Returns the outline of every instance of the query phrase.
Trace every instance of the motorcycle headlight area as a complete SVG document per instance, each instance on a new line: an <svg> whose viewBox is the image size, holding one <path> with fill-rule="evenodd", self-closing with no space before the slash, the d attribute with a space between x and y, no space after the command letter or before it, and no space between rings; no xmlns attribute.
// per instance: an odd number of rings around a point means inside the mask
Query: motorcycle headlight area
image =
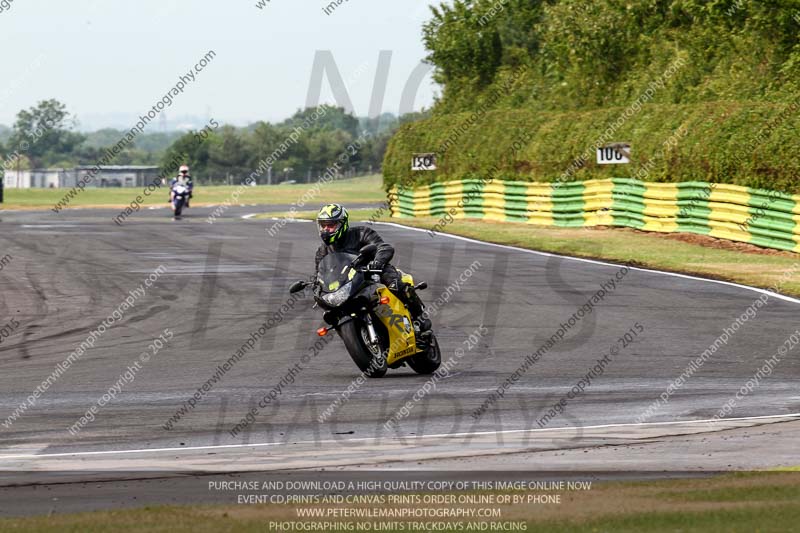
<svg viewBox="0 0 800 533"><path fill-rule="evenodd" d="M322 300L329 305L333 307L337 307L343 304L348 298L350 294L351 287L351 283L347 283L334 292L322 295Z"/></svg>

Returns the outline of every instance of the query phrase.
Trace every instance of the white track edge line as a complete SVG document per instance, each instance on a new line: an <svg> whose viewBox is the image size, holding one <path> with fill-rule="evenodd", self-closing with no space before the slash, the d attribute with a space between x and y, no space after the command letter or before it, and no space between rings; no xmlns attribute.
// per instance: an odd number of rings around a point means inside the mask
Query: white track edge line
<svg viewBox="0 0 800 533"><path fill-rule="evenodd" d="M744 289L768 295L789 302L800 304L800 299L784 295L764 289L742 284L709 278L634 266L627 266L632 270L653 273L682 278L702 281L735 287ZM615 267L622 267L627 265L547 252L489 242L447 233L436 233L442 236L473 243L480 244L548 257L557 257L580 262ZM428 233L428 230L389 222L374 222L378 224L382 224L410 230Z"/></svg>
<svg viewBox="0 0 800 533"><path fill-rule="evenodd" d="M583 430L634 427L651 427L680 425L717 424L729 422L755 421L773 419L795 419L800 418L800 413L730 418L657 422L645 423L623 423L582 426L571 426L548 428L540 428L474 432L467 432L443 434L420 435L401 437L392 437L386 440L401 441L405 439L442 438L521 433L540 433L557 431ZM87 451L83 452L68 452L48 454L27 454L0 456L0 460L11 459L65 457L167 452L192 451L222 449L236 449L266 447L286 445L319 444L350 442L377 441L379 437L364 437L354 439L287 442L278 442L243 444L215 445L187 447L157 448L124 450Z"/></svg>

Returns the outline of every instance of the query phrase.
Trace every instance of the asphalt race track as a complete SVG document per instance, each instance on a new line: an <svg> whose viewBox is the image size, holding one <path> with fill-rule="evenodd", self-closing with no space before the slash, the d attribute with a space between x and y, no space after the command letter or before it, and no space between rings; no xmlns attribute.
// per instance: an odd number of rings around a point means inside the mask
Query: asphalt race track
<svg viewBox="0 0 800 533"><path fill-rule="evenodd" d="M675 447L706 446L768 423L772 458L756 466L779 466L797 459L781 440L781 428L796 430L800 401L800 349L788 351L771 373L736 403L724 424L712 426L700 421L712 418L798 328L799 301L773 296L738 328L641 426L635 424L644 411L764 293L732 285L593 262L548 256L389 225L375 226L397 248L394 264L430 284L423 300L433 303L461 276L460 290L455 290L433 319L444 361L455 358L453 369L415 403L395 429L383 426L428 381L405 367L364 383L322 424L317 419L360 375L337 337L286 381L285 375L315 343L322 316L309 298L302 299L169 430L163 426L288 298L287 286L311 273L318 238L311 223L287 223L274 238L266 233L274 220L243 218L268 207L235 207L211 225L205 219L213 209L196 207L183 220L171 221L165 209L141 211L120 227L111 222L116 210L0 211L0 254L13 257L0 273L0 327L13 319L20 324L0 344L0 422L4 421L155 269L166 269L123 315L9 427L0 424L0 465L7 483L25 483L20 471L143 470L234 471L398 463L444 468L453 458L468 457L476 469L484 456L506 469L547 467L533 457L538 449L553 458L567 450L600 449L595 462L582 460L579 469L609 468L608 446L680 436ZM617 284L479 417L472 414L604 284L612 278ZM68 430L108 391L166 328L174 335L75 435ZM538 423L613 347L617 351L576 398L569 399L562 413ZM232 437L231 429L283 380L281 389L248 427ZM743 444L732 451L714 469L754 467ZM652 470L655 464L633 454L614 468ZM660 451L661 470L668 470L672 450ZM513 452L521 455L505 463L496 457ZM701 469L703 465L680 463L675 469ZM555 462L553 468L570 469L566 461ZM618 340L633 330L632 342Z"/></svg>

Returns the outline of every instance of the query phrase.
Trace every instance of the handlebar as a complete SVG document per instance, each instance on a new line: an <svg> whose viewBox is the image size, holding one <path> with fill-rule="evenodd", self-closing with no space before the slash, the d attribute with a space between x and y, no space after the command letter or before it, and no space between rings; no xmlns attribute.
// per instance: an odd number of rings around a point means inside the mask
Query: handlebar
<svg viewBox="0 0 800 533"><path fill-rule="evenodd" d="M292 293L298 292L302 290L308 286L314 284L315 286L318 282L318 280L310 283L309 282L301 281L296 282L290 287L289 292ZM355 269L358 272L379 277L383 272L383 270L371 269L367 267L357 267L351 264L351 268Z"/></svg>
<svg viewBox="0 0 800 533"><path fill-rule="evenodd" d="M372 269L366 268L368 267L364 267L355 269L359 272L370 274L382 274L383 270Z"/></svg>

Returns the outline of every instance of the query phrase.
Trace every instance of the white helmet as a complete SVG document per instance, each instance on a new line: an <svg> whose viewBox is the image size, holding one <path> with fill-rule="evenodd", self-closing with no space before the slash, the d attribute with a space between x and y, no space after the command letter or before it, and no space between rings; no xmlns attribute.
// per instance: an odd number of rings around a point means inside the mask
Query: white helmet
<svg viewBox="0 0 800 533"><path fill-rule="evenodd" d="M179 173L188 173L189 171L189 166L187 165L181 165L179 169Z"/></svg>

